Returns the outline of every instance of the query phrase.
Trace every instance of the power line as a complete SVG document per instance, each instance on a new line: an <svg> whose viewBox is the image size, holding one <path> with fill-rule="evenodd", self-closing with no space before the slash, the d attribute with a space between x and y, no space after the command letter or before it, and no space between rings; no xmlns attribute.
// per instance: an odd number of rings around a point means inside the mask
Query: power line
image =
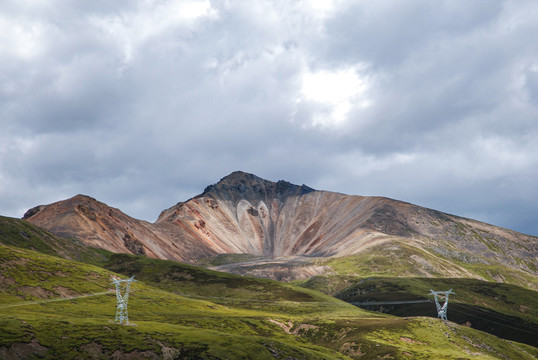
<svg viewBox="0 0 538 360"><path fill-rule="evenodd" d="M72 300L82 298L97 296L102 295L109 294L113 291L109 290L107 291L82 295L62 298L50 299L28 302L20 303L5 305L0 306L0 308L6 308L23 306L32 305L36 305L44 303L48 303L61 301Z"/></svg>
<svg viewBox="0 0 538 360"><path fill-rule="evenodd" d="M525 332L532 335L536 335L536 331L530 332L520 328L516 328L509 325L498 322L494 320L488 319L485 321L489 322L494 323L498 325L520 331ZM457 312L470 316L476 316L476 314L471 314L467 312L459 310L460 309L453 309L451 310Z"/></svg>
<svg viewBox="0 0 538 360"><path fill-rule="evenodd" d="M389 301L381 302L383 301L377 302L374 301L370 302L350 302L350 304L352 304L356 306L365 306L386 305L391 305L408 304L429 303L432 301L428 299L425 300L417 300L397 301Z"/></svg>

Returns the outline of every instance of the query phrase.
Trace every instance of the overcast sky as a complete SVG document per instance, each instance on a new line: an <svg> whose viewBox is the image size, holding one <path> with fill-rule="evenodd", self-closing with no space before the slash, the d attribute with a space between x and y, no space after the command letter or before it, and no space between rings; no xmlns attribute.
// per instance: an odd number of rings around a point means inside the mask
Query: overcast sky
<svg viewBox="0 0 538 360"><path fill-rule="evenodd" d="M448 0L444 1L246 0L143 0L121 1L97 0L1 0L0 5L0 215L21 217L28 208L65 199L82 192L137 218L154 221L162 210L196 195L234 170L242 170L276 182L281 179L319 189L355 195L382 195L538 236L538 1Z"/></svg>

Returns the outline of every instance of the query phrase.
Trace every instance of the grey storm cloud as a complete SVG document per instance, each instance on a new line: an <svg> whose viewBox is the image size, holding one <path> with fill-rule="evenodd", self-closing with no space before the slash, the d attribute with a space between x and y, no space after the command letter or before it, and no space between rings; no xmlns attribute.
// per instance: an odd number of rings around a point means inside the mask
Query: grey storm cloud
<svg viewBox="0 0 538 360"><path fill-rule="evenodd" d="M283 179L317 188L351 194L387 196L536 235L538 206L538 80L538 5L533 1L382 1L321 0L244 2L195 0L132 1L122 4L106 1L77 2L58 0L42 3L20 0L2 2L0 10L0 215L20 217L27 208L84 193L121 209L131 216L153 221L162 209L189 198L234 170L244 170L272 180Z"/></svg>

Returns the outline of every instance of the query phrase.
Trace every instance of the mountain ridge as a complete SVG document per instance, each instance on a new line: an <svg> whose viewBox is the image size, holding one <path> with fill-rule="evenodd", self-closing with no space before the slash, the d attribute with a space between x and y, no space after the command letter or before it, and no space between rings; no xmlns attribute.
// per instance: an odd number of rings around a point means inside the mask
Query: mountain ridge
<svg viewBox="0 0 538 360"><path fill-rule="evenodd" d="M79 239L91 246L103 248L110 251L145 255L151 257L192 263L221 254L248 254L273 259L297 256L309 259L354 256L376 250L379 256L396 246L418 249L411 259L424 270L422 276L434 276L438 273L446 276L485 278L472 269L477 264L499 266L533 276L537 275L538 238L488 224L384 197L370 197L315 190L305 185L295 185L285 181L272 182L237 170L206 188L201 194L162 211L155 223L135 219L88 196L79 195L67 200L32 208L24 215L25 219L58 235ZM501 276L498 281L509 281ZM313 274L305 269L307 276Z"/></svg>

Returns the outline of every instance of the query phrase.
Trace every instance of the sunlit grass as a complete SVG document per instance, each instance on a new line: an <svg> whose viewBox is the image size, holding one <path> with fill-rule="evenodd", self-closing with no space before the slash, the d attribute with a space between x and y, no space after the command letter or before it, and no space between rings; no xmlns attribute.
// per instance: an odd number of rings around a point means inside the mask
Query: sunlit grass
<svg viewBox="0 0 538 360"><path fill-rule="evenodd" d="M94 266L65 260L27 250L0 246L0 257L5 286L0 287L0 352L18 344L38 343L37 358L52 359L109 358L123 354L131 357L250 359L344 359L411 358L426 358L431 355L466 359L473 358L461 344L473 336L492 349L488 354L502 354L514 359L531 357L538 354L535 348L520 345L516 347L494 337L481 337L481 333L454 325L453 341L435 343L449 330L439 320L407 319L365 311L320 292L273 281L219 273L171 262L124 255L112 256L104 266L111 268L120 267L122 274ZM132 286L128 307L131 326L120 325L113 322L116 309L116 299L110 279L114 276L125 278L132 275L138 280ZM439 347L434 351L419 343L408 343L408 338ZM57 292L59 285L74 298L66 298ZM34 287L48 292L36 293Z"/></svg>

